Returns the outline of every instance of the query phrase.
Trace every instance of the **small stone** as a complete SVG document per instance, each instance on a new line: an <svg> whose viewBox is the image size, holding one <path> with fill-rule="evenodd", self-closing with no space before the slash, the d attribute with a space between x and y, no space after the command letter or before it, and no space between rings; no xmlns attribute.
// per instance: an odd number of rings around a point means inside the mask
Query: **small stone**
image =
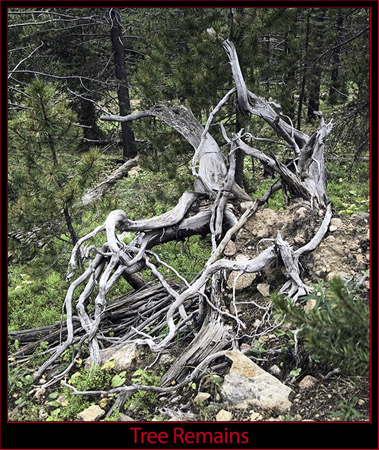
<svg viewBox="0 0 379 450"><path fill-rule="evenodd" d="M303 218L307 217L307 214L309 210L308 209L304 207L301 207L297 209L295 214L297 215L299 219L303 219Z"/></svg>
<svg viewBox="0 0 379 450"><path fill-rule="evenodd" d="M246 343L242 343L240 346L240 351L242 352L251 350L251 346L250 345Z"/></svg>
<svg viewBox="0 0 379 450"><path fill-rule="evenodd" d="M134 421L136 420L127 415L122 413L120 413L119 416L119 421L121 422L125 422Z"/></svg>
<svg viewBox="0 0 379 450"><path fill-rule="evenodd" d="M276 365L274 365L270 367L269 370L270 373L275 376L280 376L281 374L281 369Z"/></svg>
<svg viewBox="0 0 379 450"><path fill-rule="evenodd" d="M258 421L263 419L263 417L260 413L256 412L253 412L250 416L250 421Z"/></svg>
<svg viewBox="0 0 379 450"><path fill-rule="evenodd" d="M87 408L77 415L78 419L80 419L83 421L97 421L101 419L105 414L105 411L98 405L93 405Z"/></svg>
<svg viewBox="0 0 379 450"><path fill-rule="evenodd" d="M333 232L342 227L342 223L341 219L337 218L332 218L330 223L329 230L329 231Z"/></svg>
<svg viewBox="0 0 379 450"><path fill-rule="evenodd" d="M47 389L43 387L41 388L40 388L35 392L34 397L35 398L38 400L41 400L41 397L44 397L46 390Z"/></svg>
<svg viewBox="0 0 379 450"><path fill-rule="evenodd" d="M304 307L304 312L307 314L316 306L317 302L315 299L308 299Z"/></svg>
<svg viewBox="0 0 379 450"><path fill-rule="evenodd" d="M333 279L333 278L337 276L342 278L343 279L347 280L350 277L348 273L344 272L337 272L339 273L333 272L329 272L327 276L327 280L329 281Z"/></svg>
<svg viewBox="0 0 379 450"><path fill-rule="evenodd" d="M360 399L358 401L358 406L361 406L365 405L366 402L364 401L366 400Z"/></svg>
<svg viewBox="0 0 379 450"><path fill-rule="evenodd" d="M257 290L261 293L263 297L269 297L270 295L270 285L265 283L259 283L257 286Z"/></svg>
<svg viewBox="0 0 379 450"><path fill-rule="evenodd" d="M197 403L202 403L204 402L211 397L211 394L204 392L198 392L198 393L194 399L194 402Z"/></svg>
<svg viewBox="0 0 379 450"><path fill-rule="evenodd" d="M316 378L310 375L306 375L299 383L299 389L302 391L312 388L318 381Z"/></svg>
<svg viewBox="0 0 379 450"><path fill-rule="evenodd" d="M230 240L229 241L226 246L224 252L225 256L233 256L235 255L237 250L234 241Z"/></svg>
<svg viewBox="0 0 379 450"><path fill-rule="evenodd" d="M216 421L225 422L231 421L233 416L232 413L223 409L221 410L220 410L216 416Z"/></svg>

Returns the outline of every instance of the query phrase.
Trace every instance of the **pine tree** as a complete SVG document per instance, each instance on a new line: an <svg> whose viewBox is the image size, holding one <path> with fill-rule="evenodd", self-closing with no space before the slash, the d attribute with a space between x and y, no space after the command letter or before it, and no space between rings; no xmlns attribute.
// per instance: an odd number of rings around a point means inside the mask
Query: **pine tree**
<svg viewBox="0 0 379 450"><path fill-rule="evenodd" d="M81 137L81 128L76 125L77 118L67 105L67 101L58 95L53 85L45 83L42 79L36 79L26 88L22 111L9 121L9 231L29 236L27 243L43 245L55 238L60 239L74 245L78 239L75 223L75 217L81 214L82 208L78 209L74 206L87 184L91 182L99 155L98 150L91 150L79 156L78 149Z"/></svg>
<svg viewBox="0 0 379 450"><path fill-rule="evenodd" d="M363 376L368 374L370 367L370 309L366 302L348 290L343 280L339 277L335 277L328 287L320 286L308 298L316 299L316 306L306 314L303 308L281 295L273 295L272 299L275 306L280 315L284 316L287 321L300 330L300 335L305 341L305 346L315 360L339 369L346 374Z"/></svg>

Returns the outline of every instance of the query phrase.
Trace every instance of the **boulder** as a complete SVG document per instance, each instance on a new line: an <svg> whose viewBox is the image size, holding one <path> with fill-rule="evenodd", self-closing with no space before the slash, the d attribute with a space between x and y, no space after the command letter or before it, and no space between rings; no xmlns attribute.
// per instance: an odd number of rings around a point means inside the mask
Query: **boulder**
<svg viewBox="0 0 379 450"><path fill-rule="evenodd" d="M227 403L232 407L239 409L245 409L251 406L281 413L289 412L292 402L288 399L293 390L283 384L276 378L262 369L238 350L227 351L226 356L233 361L229 374L226 375L221 389Z"/></svg>

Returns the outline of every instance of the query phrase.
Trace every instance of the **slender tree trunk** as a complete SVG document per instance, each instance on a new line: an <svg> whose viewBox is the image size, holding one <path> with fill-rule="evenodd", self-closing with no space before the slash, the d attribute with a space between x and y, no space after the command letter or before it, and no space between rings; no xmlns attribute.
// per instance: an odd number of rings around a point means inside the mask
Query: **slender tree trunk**
<svg viewBox="0 0 379 450"><path fill-rule="evenodd" d="M78 241L78 237L74 229L71 216L67 207L66 207L63 209L66 225L70 235L71 241L74 247Z"/></svg>
<svg viewBox="0 0 379 450"><path fill-rule="evenodd" d="M341 83L339 70L340 58L341 47L337 46L332 53L332 60L333 64L331 74L331 80L329 92L329 102L332 104L336 104L341 97L340 96L339 92L341 89ZM338 15L336 21L336 25L338 33L338 41L341 42L341 37L343 25L343 19L344 19L343 15L342 10L339 10Z"/></svg>
<svg viewBox="0 0 379 450"><path fill-rule="evenodd" d="M118 87L117 91L120 115L124 116L131 113L128 83L128 79L125 62L125 53L122 41L122 30L120 13L117 9L111 8L109 12L111 23L111 28L110 32L112 45L112 49L114 56L115 75L118 83ZM130 126L127 122L121 123L123 155L125 159L136 155L134 134Z"/></svg>
<svg viewBox="0 0 379 450"><path fill-rule="evenodd" d="M309 95L307 117L308 122L312 121L317 119L314 114L315 111L319 111L320 107L320 98L321 76L321 71L320 67L316 67L313 72L311 77L309 80L309 88L308 86Z"/></svg>
<svg viewBox="0 0 379 450"><path fill-rule="evenodd" d="M301 124L302 108L304 100L305 92L306 77L307 65L308 52L309 42L310 18L310 10L308 10L306 26L305 49L303 64L303 75L302 75L298 106L297 129L301 131Z"/></svg>
<svg viewBox="0 0 379 450"><path fill-rule="evenodd" d="M320 64L316 63L311 72L309 79L309 84L308 88L309 96L307 116L308 122L313 120L317 120L317 117L313 113L319 111L320 107L320 90L321 86L322 70ZM322 36L324 30L322 26L325 20L325 14L322 10L320 15L316 16L316 21L318 32L315 36L315 42L316 46L321 45L322 41L321 34Z"/></svg>

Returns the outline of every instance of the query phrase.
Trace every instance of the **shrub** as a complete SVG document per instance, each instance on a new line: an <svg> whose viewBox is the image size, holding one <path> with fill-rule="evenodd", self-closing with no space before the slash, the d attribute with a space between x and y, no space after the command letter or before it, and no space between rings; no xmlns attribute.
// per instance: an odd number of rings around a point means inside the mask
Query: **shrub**
<svg viewBox="0 0 379 450"><path fill-rule="evenodd" d="M306 298L316 299L316 306L306 314L302 307L283 296L274 293L272 298L276 311L294 326L300 330L300 336L304 338L306 347L314 360L331 365L333 367L338 368L347 375L367 375L369 371L370 351L370 313L368 304L350 292L341 278L335 277L327 287L322 284L316 285L313 293Z"/></svg>

